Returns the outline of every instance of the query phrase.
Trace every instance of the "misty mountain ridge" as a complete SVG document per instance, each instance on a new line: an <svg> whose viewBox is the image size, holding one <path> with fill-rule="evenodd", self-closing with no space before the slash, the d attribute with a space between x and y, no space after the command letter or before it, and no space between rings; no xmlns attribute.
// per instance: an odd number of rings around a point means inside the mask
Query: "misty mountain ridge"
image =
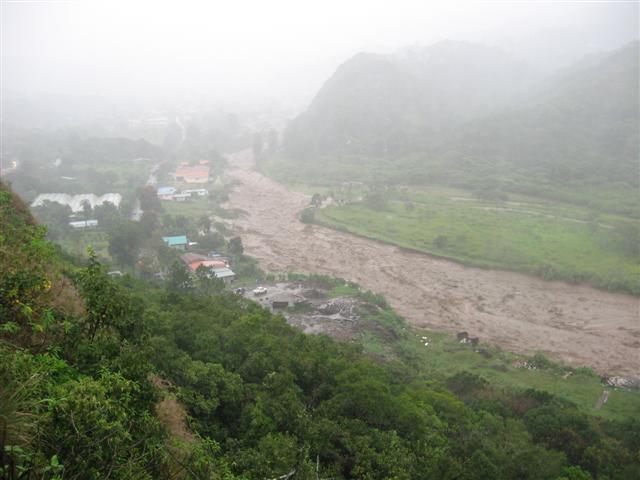
<svg viewBox="0 0 640 480"><path fill-rule="evenodd" d="M458 157L501 168L505 165L515 168L513 173L524 173L524 169L537 169L560 181L597 178L614 182L621 181L637 186L639 129L638 41L613 52L587 58L572 67L560 71L537 86L521 104L485 118L468 123L445 137L430 153L440 156L446 151L458 153Z"/></svg>
<svg viewBox="0 0 640 480"><path fill-rule="evenodd" d="M320 90L306 111L291 123L289 139L295 152L297 143L305 151L310 143L318 152L341 150L348 144L350 151L365 151L370 154L406 151L407 140L418 135L437 133L467 121L495 112L519 99L537 78L533 69L498 49L464 42L444 41L429 47L412 47L390 55L361 53L342 64Z"/></svg>
<svg viewBox="0 0 640 480"><path fill-rule="evenodd" d="M543 79L533 69L497 49L461 42L445 41L429 47L408 49L394 55L360 54L345 62L325 84L304 113L292 121L285 137L286 154L293 160L312 162L315 157L360 155L403 164L399 159L412 156L411 165L437 165L439 171L464 167L469 172L482 170L482 174L523 173L528 169L558 179L581 178L602 175L604 180L637 183L638 103L638 41L614 51L588 57Z"/></svg>

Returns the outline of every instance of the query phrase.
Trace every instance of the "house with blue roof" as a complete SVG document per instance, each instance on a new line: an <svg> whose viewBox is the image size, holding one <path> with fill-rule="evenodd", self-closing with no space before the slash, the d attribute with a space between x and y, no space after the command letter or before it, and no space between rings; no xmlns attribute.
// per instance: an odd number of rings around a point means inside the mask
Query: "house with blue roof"
<svg viewBox="0 0 640 480"><path fill-rule="evenodd" d="M162 200L173 200L173 198L177 191L177 189L173 187L159 187L157 190L157 196Z"/></svg>
<svg viewBox="0 0 640 480"><path fill-rule="evenodd" d="M189 243L187 238L184 234L179 236L170 236L162 237L163 241L170 247L175 248L186 249Z"/></svg>

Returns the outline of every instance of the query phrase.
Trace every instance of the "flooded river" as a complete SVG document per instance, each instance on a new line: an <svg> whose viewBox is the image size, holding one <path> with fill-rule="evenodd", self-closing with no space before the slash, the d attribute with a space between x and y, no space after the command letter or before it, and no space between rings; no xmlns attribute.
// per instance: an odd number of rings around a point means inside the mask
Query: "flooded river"
<svg viewBox="0 0 640 480"><path fill-rule="evenodd" d="M396 247L318 226L302 224L298 219L299 212L309 204L309 196L290 190L255 171L250 151L229 155L230 167L227 174L236 184L227 207L244 210L246 214L233 221L233 230L241 236L246 252L259 260L263 269L272 272L318 273L342 277L385 296L393 308L413 326L448 332L466 331L486 342L511 351L529 354L541 350L553 358L575 366L586 365L601 373L640 376L640 298L558 282L549 282L522 274L473 268L421 254L405 252Z"/></svg>

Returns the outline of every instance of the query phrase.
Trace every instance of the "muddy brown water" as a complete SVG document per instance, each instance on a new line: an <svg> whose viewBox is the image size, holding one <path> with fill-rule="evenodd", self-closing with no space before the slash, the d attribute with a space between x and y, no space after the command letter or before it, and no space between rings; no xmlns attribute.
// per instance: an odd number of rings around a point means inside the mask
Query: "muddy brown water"
<svg viewBox="0 0 640 480"><path fill-rule="evenodd" d="M309 204L309 196L289 189L255 171L251 151L229 155L230 167L226 175L236 183L226 207L242 209L246 214L233 221L233 231L241 236L246 252L259 260L261 267L270 272L318 273L342 277L385 296L392 307L412 325L421 328L450 332L466 331L486 342L514 352L530 354L540 350L553 358L574 366L588 366L603 374L640 376L640 298L611 293L584 286L548 281L517 273L478 269L416 253L407 252L393 246L319 226L302 224L298 219L299 212Z"/></svg>

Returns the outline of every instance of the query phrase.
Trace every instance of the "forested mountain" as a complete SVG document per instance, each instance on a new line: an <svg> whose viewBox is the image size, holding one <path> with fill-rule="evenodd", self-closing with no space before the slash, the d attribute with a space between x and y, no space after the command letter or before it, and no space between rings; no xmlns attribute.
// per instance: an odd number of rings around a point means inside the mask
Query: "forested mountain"
<svg viewBox="0 0 640 480"><path fill-rule="evenodd" d="M638 184L639 108L639 50L636 42L609 54L587 59L571 68L557 74L537 89L522 106L468 124L445 138L431 153L438 157L446 157L457 167L464 158L465 166L472 168L479 165L485 168L510 168L512 173L542 173L548 178L560 181L593 180L602 183L608 181Z"/></svg>
<svg viewBox="0 0 640 480"><path fill-rule="evenodd" d="M510 104L519 97L535 76L528 67L496 49L462 42L445 41L430 47L407 49L396 55L381 55L362 53L343 63L320 90L305 113L293 121L286 138L291 152L302 156L315 153L346 152L384 155L411 151L421 137L430 136L471 119L480 117Z"/></svg>
<svg viewBox="0 0 640 480"><path fill-rule="evenodd" d="M35 223L24 204L0 183L0 479L247 479L251 478L334 479L438 478L447 479L627 479L640 475L637 453L640 447L637 419L606 421L583 413L573 403L536 390L505 390L465 371L446 379L432 378L401 362L382 362L365 355L358 346L338 343L325 336L305 335L258 305L233 294L174 281L159 286L128 278L114 282L92 255L86 267L60 256L44 238L45 229ZM403 321L381 303L390 334L407 335Z"/></svg>
<svg viewBox="0 0 640 480"><path fill-rule="evenodd" d="M546 196L551 190L572 188L576 192L595 187L615 188L616 181L633 188L638 184L638 144L639 118L638 41L615 51L589 57L547 79L535 81L536 75L522 65L494 50L472 45L446 42L428 48L413 50L395 56L359 55L342 65L320 91L307 110L292 122L285 136L285 156L313 178L329 178L332 174L336 180L384 181L388 183L436 183L473 188L492 186ZM630 206L619 210L630 213ZM357 169L348 165L368 166ZM355 171L360 178L350 178Z"/></svg>

